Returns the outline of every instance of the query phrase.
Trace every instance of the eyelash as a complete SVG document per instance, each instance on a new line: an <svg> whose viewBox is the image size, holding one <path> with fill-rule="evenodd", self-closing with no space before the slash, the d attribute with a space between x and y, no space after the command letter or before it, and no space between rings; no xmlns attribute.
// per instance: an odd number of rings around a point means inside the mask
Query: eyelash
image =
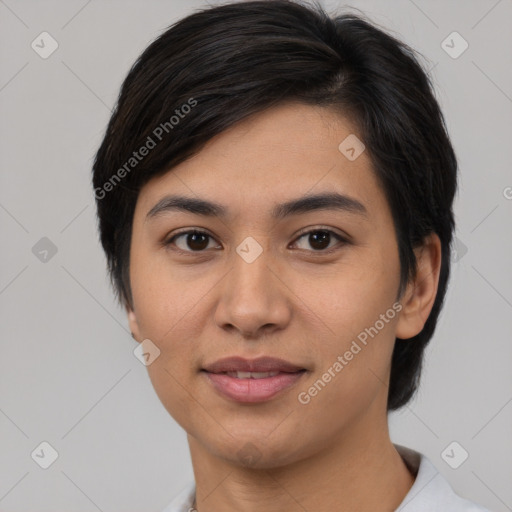
<svg viewBox="0 0 512 512"><path fill-rule="evenodd" d="M314 228L314 229L300 233L293 243L295 243L302 238L313 233L322 232L328 233L338 239L339 243L329 249L310 250L310 252L320 255L328 255L338 250L343 246L350 243L348 239L329 229L325 228ZM212 239L215 238L208 233L200 230L193 229L176 233L164 242L165 247L173 245L173 244L176 239L182 236L191 234L204 235ZM182 254L190 255L193 254L201 254L206 252L206 248L199 251L185 250L178 248L174 248L173 250Z"/></svg>

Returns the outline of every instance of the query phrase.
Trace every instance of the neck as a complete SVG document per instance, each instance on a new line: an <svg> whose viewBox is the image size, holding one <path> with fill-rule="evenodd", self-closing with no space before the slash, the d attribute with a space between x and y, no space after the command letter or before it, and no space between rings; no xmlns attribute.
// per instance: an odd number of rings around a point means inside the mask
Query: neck
<svg viewBox="0 0 512 512"><path fill-rule="evenodd" d="M373 424L366 428L360 424L340 433L337 440L328 447L320 450L311 455L278 467L267 466L257 468L245 467L211 453L192 436L188 437L196 485L196 499L195 508L199 512L237 512L241 510L249 512L273 512L314 510L318 512L369 510L396 510L413 484L414 478L390 440L386 421L378 430Z"/></svg>

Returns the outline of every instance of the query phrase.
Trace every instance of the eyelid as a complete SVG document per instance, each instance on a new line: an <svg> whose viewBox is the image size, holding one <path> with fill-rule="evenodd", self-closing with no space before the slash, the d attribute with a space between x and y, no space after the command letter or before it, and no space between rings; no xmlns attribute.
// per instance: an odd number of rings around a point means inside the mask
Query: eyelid
<svg viewBox="0 0 512 512"><path fill-rule="evenodd" d="M165 238L165 243L169 242L176 237L180 235L192 233L203 234L205 234L211 237L211 238L215 238L209 231L204 228L196 228L191 227L187 228L183 228L174 232L173 232L172 236L168 237Z"/></svg>

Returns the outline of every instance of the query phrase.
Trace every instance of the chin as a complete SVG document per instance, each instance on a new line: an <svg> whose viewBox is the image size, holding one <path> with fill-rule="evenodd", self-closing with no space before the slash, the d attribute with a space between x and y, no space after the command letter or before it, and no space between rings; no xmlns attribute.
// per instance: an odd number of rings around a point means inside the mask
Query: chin
<svg viewBox="0 0 512 512"><path fill-rule="evenodd" d="M225 445L221 447L217 446L212 450L216 456L224 459L231 464L250 469L262 469L260 470L282 467L297 461L301 458L297 448L298 444L295 438L293 443L288 444L284 439L275 439L271 442L264 436L256 437L244 436L243 440L232 439Z"/></svg>

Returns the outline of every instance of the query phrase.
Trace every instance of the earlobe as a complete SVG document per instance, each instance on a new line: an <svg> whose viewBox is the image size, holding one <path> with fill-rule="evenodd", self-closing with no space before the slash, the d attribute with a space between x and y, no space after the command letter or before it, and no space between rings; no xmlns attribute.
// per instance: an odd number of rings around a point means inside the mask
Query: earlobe
<svg viewBox="0 0 512 512"><path fill-rule="evenodd" d="M415 279L408 283L401 302L403 307L396 328L396 337L402 339L408 339L413 337L420 333L424 326L432 309L437 293L440 272L441 258L441 243L437 234L434 233L425 238L423 245L415 250L417 265L417 273Z"/></svg>
<svg viewBox="0 0 512 512"><path fill-rule="evenodd" d="M136 317L135 313L132 309L128 308L127 309L127 313L129 326L131 333L132 337L137 341L141 339L140 335L140 331Z"/></svg>

